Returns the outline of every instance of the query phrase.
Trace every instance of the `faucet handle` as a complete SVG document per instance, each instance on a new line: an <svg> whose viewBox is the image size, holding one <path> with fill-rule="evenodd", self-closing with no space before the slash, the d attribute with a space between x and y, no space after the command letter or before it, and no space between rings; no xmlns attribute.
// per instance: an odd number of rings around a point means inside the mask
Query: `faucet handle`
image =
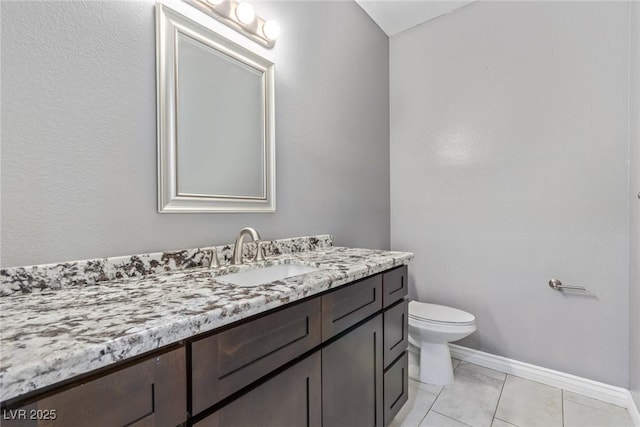
<svg viewBox="0 0 640 427"><path fill-rule="evenodd" d="M258 262L259 261L264 261L266 260L265 255L265 249L264 244L265 246L267 242L263 241L259 241L258 240L257 245L256 253L254 261Z"/></svg>
<svg viewBox="0 0 640 427"><path fill-rule="evenodd" d="M211 251L211 258L209 264L209 268L219 268L220 266L219 257L218 259L217 250L214 248L212 248Z"/></svg>

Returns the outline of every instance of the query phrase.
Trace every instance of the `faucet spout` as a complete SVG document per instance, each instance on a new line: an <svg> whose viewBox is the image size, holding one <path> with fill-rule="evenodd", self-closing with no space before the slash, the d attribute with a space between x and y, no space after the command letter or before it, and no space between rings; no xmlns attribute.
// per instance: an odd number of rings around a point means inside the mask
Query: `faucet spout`
<svg viewBox="0 0 640 427"><path fill-rule="evenodd" d="M245 237L251 237L252 240L257 242L261 239L259 234L254 228L248 227L244 227L239 233L237 237L235 242L233 256L230 264L239 265L243 263L243 249L244 241Z"/></svg>

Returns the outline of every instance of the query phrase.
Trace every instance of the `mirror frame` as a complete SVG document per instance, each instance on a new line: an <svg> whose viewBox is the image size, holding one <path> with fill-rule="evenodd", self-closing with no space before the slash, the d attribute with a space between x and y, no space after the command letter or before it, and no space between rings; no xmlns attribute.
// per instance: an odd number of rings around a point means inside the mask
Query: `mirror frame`
<svg viewBox="0 0 640 427"><path fill-rule="evenodd" d="M212 30L164 5L159 2L156 6L156 69L157 115L158 213L246 212L275 212L275 110L274 91L275 85L274 64L265 58L229 40ZM250 197L238 195L182 195L178 193L177 158L178 154L177 127L178 117L176 92L177 88L177 40L178 32L188 36L262 73L262 103L264 114L263 118L264 170L263 183L264 188L263 197Z"/></svg>

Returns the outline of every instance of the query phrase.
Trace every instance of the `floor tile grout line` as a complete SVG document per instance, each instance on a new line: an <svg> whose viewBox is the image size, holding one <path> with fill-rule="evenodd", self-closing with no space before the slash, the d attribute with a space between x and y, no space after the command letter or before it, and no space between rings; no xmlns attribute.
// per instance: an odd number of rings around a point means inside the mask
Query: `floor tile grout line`
<svg viewBox="0 0 640 427"><path fill-rule="evenodd" d="M557 389L562 391L563 407L564 405L564 399L565 401L564 392L569 391L557 386L552 385L536 380L531 379L518 375L505 373L505 375L509 375L516 378L527 381L536 383L545 386ZM589 398L587 399L592 399L607 405L611 405L618 408L627 409L626 407L618 404L609 402L598 398L591 397L581 393L577 392L571 392L579 396ZM580 404L587 407L592 408L599 409L595 406L569 398L566 398L566 400L571 402ZM466 363L474 364L470 362ZM478 366L483 366L481 365L475 365Z"/></svg>
<svg viewBox="0 0 640 427"><path fill-rule="evenodd" d="M499 370L480 365L470 362L464 362L465 365L469 365L474 366L481 368L501 374L505 376L509 375L523 379L527 380L528 379L521 377L516 376L518 375L513 375ZM477 371L472 371L477 374L502 381L504 381L490 374ZM465 370L470 370L462 366L462 362L457 366L455 372L459 368ZM542 382L541 384L545 385Z"/></svg>
<svg viewBox="0 0 640 427"><path fill-rule="evenodd" d="M508 374L504 373L505 377L504 380L500 380L490 375L483 373L479 372L471 371L478 375L480 375L488 378L497 380L502 382L500 393L491 417L492 422L495 416L504 387ZM461 360L456 367L455 371L463 365ZM466 362L467 365L481 366L470 362ZM457 421L462 423L462 421L449 417L447 417ZM438 413L442 416L443 414ZM501 371L496 371L499 372ZM436 412L438 411L433 411Z"/></svg>
<svg viewBox="0 0 640 427"><path fill-rule="evenodd" d="M418 386L417 389L425 393L436 396L436 400L437 398L443 390L445 386L439 386L441 387L439 391L436 393L422 389ZM414 379L413 381L418 382L416 383L422 384L433 385L438 386L438 385L426 383L423 383L419 381Z"/></svg>
<svg viewBox="0 0 640 427"><path fill-rule="evenodd" d="M596 398L591 397L580 393L572 392L569 390L561 389L563 398L563 407L564 405L564 401L570 402L590 408L607 412L613 415L619 416L621 415L616 414L611 411L595 405L589 403L564 396L564 392L569 392L581 397L597 401L601 404L614 407L619 408L624 410L627 416L629 415L627 408L623 406Z"/></svg>
<svg viewBox="0 0 640 427"><path fill-rule="evenodd" d="M518 426L517 425L500 418L494 417L494 420L496 420L496 419L506 424L507 424L511 425L509 426L520 427Z"/></svg>
<svg viewBox="0 0 640 427"><path fill-rule="evenodd" d="M438 393L435 398L428 407L427 410L421 419L417 426L418 427L420 426L430 411L438 397L444 388L444 386Z"/></svg>
<svg viewBox="0 0 640 427"><path fill-rule="evenodd" d="M428 412L432 411L440 415L455 421L466 426L473 427L458 419L445 415L437 411L432 409L440 395L442 394L447 386L442 386L436 398L432 403L429 410L425 416L428 415ZM463 361L459 361L458 365L456 367L453 371L455 373L457 369L461 367ZM489 378L494 378L488 375L476 372L476 374L488 377ZM501 393L504 386L504 379L502 382ZM468 363L467 364L475 365L476 364ZM505 381L506 379L506 373L505 375ZM421 422L424 420L424 416ZM494 418L492 415L492 420ZM454 380L455 383L455 377ZM494 412L495 415L495 409ZM497 405L496 408L497 410Z"/></svg>
<svg viewBox="0 0 640 427"><path fill-rule="evenodd" d="M434 395L435 397L431 403L427 408L426 412L424 414L420 419L416 427L420 427L419 426L424 420L433 406L435 402L438 398L444 389L444 385L438 392L439 393L432 393L425 390L423 390L418 387L418 390L422 391L427 394ZM413 380L421 384L425 384L419 381Z"/></svg>
<svg viewBox="0 0 640 427"><path fill-rule="evenodd" d="M416 427L419 427L427 416L430 411L428 410L422 417L418 423Z"/></svg>
<svg viewBox="0 0 640 427"><path fill-rule="evenodd" d="M428 413L428 411L432 410L432 408L435 403L443 391L445 387L444 385L440 390L436 396L436 397L429 406L427 413Z"/></svg>
<svg viewBox="0 0 640 427"><path fill-rule="evenodd" d="M430 412L432 412L437 413L437 414L452 420L464 425L464 426L471 427L470 425L463 422L459 420L434 410L430 410Z"/></svg>
<svg viewBox="0 0 640 427"><path fill-rule="evenodd" d="M564 406L565 400L570 403L574 405L578 405L580 407L587 408L591 410L597 411L610 417L621 418L627 420L631 420L630 416L626 408L623 414L615 413L600 407L594 406L584 402L580 402L575 400L569 399L564 398L564 389L563 392L563 398L562 402L563 414L563 422L564 420ZM606 402L602 402L607 405L611 405L615 407L622 408L620 406ZM592 399L588 396L580 395L581 396Z"/></svg>
<svg viewBox="0 0 640 427"><path fill-rule="evenodd" d="M509 375L507 374L505 374L505 378L502 383L502 385L499 396L496 403L495 408L492 415L492 419L495 418L500 401L502 396L507 379Z"/></svg>
<svg viewBox="0 0 640 427"><path fill-rule="evenodd" d="M442 386L439 391L436 395L436 397L431 403L427 411L418 424L418 427L424 420L428 414L432 409L435 403L438 399L444 390L446 386ZM459 367L460 363L459 363L454 370L455 373L455 370Z"/></svg>

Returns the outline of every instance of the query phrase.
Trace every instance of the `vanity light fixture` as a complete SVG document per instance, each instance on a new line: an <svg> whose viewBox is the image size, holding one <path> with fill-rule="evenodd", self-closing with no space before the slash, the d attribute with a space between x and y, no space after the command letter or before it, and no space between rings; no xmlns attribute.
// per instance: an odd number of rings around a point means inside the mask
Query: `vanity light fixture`
<svg viewBox="0 0 640 427"><path fill-rule="evenodd" d="M254 21L255 17L255 10L249 3L243 2L238 4L235 10L235 14L239 22L243 24L248 25Z"/></svg>
<svg viewBox="0 0 640 427"><path fill-rule="evenodd" d="M268 48L272 48L276 40L280 34L280 26L276 21L270 20L268 21L256 15L255 11L252 5L246 2L240 2L236 0L183 0L207 14L237 31L254 41Z"/></svg>
<svg viewBox="0 0 640 427"><path fill-rule="evenodd" d="M273 20L269 20L264 23L262 27L262 31L265 37L270 40L275 41L278 37L280 33L280 27L277 22Z"/></svg>

